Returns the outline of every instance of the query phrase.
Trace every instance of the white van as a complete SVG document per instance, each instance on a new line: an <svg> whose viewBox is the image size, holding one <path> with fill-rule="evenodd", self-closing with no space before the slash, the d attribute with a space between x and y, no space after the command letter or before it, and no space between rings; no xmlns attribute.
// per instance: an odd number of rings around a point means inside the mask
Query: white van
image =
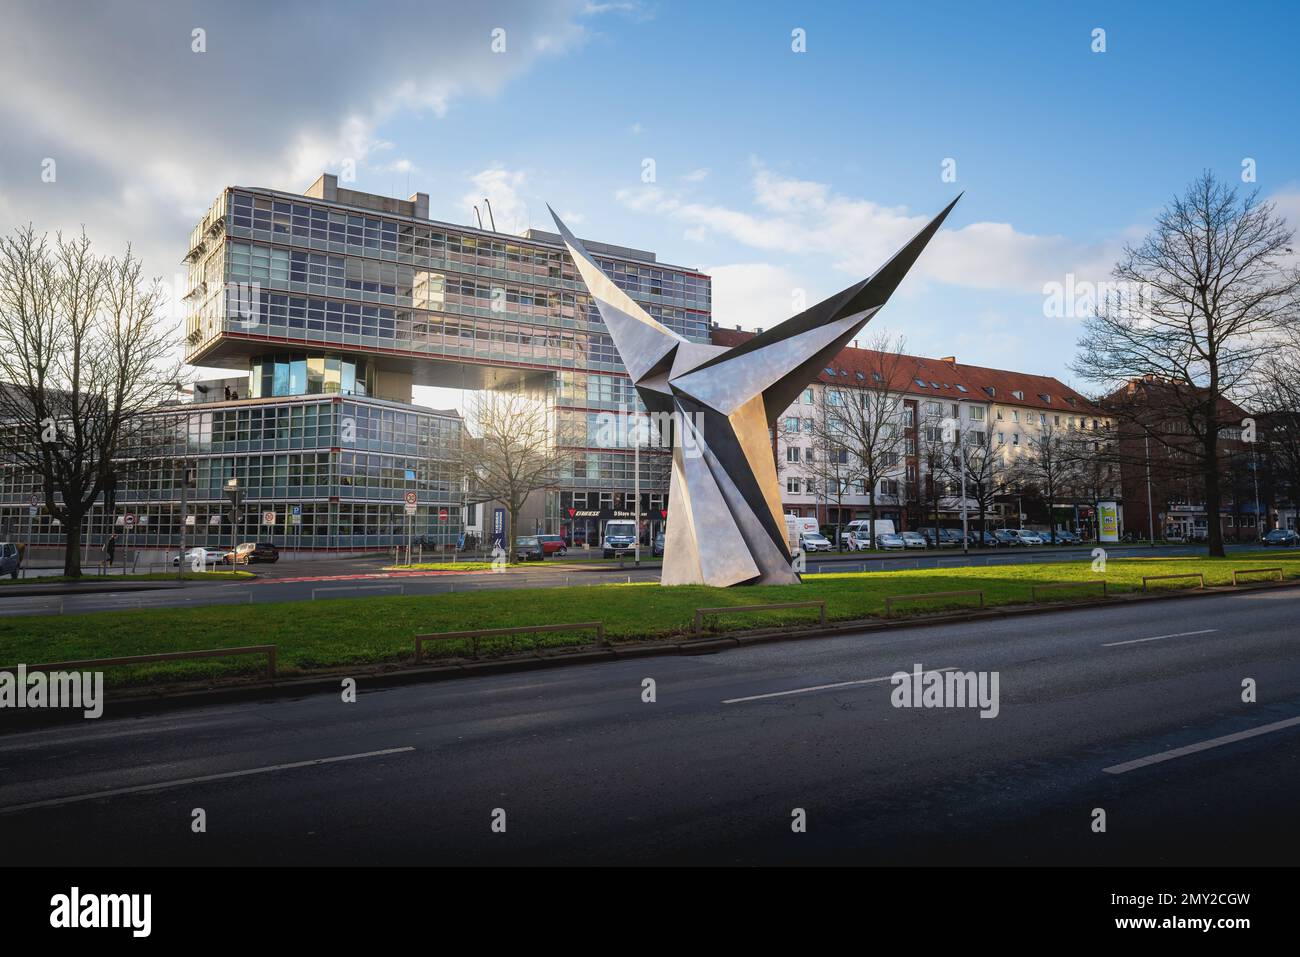
<svg viewBox="0 0 1300 957"><path fill-rule="evenodd" d="M795 549L802 548L801 542L804 535L820 535L820 527L816 518L804 517L786 513L785 518L787 538L787 545L792 553Z"/></svg>
<svg viewBox="0 0 1300 957"><path fill-rule="evenodd" d="M842 543L854 551L863 540L873 540L875 536L895 533L895 527L892 520L875 520L873 533L871 520L865 519L859 519L850 522L841 532Z"/></svg>
<svg viewBox="0 0 1300 957"><path fill-rule="evenodd" d="M628 519L617 519L607 521L604 527L602 542L602 553L604 558L612 558L618 554L634 551L636 542L636 524L634 520Z"/></svg>

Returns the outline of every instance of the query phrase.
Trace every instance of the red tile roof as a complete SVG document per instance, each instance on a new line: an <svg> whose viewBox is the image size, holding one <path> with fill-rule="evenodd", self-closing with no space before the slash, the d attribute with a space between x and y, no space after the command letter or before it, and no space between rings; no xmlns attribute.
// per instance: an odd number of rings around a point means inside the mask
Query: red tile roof
<svg viewBox="0 0 1300 957"><path fill-rule="evenodd" d="M870 384L873 372L891 375L890 390L918 397L924 396L952 401L971 400L1047 410L1101 414L1101 410L1087 398L1053 377L963 364L947 360L908 355L897 357L871 350L848 347L841 351L831 362L818 377L822 383L850 386ZM735 346L754 336L754 332L713 327L710 340L716 345Z"/></svg>

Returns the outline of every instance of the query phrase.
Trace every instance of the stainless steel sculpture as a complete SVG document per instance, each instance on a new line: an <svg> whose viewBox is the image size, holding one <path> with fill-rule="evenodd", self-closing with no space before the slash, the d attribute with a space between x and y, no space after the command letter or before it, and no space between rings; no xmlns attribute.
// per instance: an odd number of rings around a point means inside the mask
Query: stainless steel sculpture
<svg viewBox="0 0 1300 957"><path fill-rule="evenodd" d="M801 581L792 567L769 429L794 399L882 307L958 201L960 195L871 276L734 348L690 342L657 322L605 275L552 209L551 214L646 408L661 421L670 420L675 428L662 584L789 584Z"/></svg>

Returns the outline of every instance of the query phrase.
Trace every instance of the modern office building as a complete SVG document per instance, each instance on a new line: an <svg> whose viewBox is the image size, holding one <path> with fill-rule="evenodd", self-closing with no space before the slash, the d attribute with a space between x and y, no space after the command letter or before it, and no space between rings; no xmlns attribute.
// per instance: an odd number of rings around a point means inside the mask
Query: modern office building
<svg viewBox="0 0 1300 957"><path fill-rule="evenodd" d="M132 517L131 542L141 546L170 546L180 534L180 482L189 478L188 540L199 545L263 539L291 548L351 551L392 547L408 535L404 496L414 490L418 503L410 529L427 540L454 543L465 523L484 519L463 507L468 480L459 455L463 426L458 414L412 404L414 386L523 389L547 402L566 444L559 485L535 496L520 526L594 541L606 519L632 511L633 450L600 442L600 413L634 412L640 405L602 323L558 236L538 229L519 236L430 220L426 194L398 199L347 189L326 173L301 195L260 188L227 187L193 231L184 257L189 269L185 357L193 366L231 370L226 377L196 385L191 401L160 409L124 457L113 509L96 508L85 538L95 543ZM710 280L696 270L661 264L652 252L588 241L603 269L656 319L694 341L709 341ZM0 477L0 525L33 544L57 544L62 538L47 516L27 514L35 479L9 471ZM647 448L641 454L642 513L652 536L666 517L667 454ZM232 528L226 491L234 479L244 502Z"/></svg>
<svg viewBox="0 0 1300 957"><path fill-rule="evenodd" d="M599 413L638 409L638 401L606 331L557 235L536 229L519 236L431 221L425 193L401 200L349 190L326 173L301 196L254 188L229 188L218 198L190 240L191 302L187 333L190 363L248 372L248 394L238 406L316 395L393 403L409 413L413 386L439 386L459 389L522 388L552 404L558 434L570 443L560 484L541 495L521 526L594 540L604 519L632 509L632 450L604 447L597 440ZM708 341L710 278L694 270L660 264L651 252L593 242L589 247L613 279L661 322L690 339ZM667 456L652 451L642 455L642 510L653 534L666 509ZM401 500L402 482L382 479L381 490ZM356 468L341 442L339 469ZM441 477L431 505L441 503Z"/></svg>

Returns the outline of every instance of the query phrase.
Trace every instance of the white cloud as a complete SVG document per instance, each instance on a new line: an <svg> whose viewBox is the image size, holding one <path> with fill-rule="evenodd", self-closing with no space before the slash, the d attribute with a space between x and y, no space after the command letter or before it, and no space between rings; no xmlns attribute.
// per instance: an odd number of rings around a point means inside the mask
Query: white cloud
<svg viewBox="0 0 1300 957"><path fill-rule="evenodd" d="M683 175L682 179L687 182L696 183L701 182L707 178L711 171L709 168L698 168Z"/></svg>
<svg viewBox="0 0 1300 957"><path fill-rule="evenodd" d="M815 257L830 263L835 270L855 276L869 275L923 226L938 209L920 215L899 207L836 193L828 184L783 177L759 165L752 180L754 210L742 210L714 204L692 202L654 185L620 191L616 197L629 209L663 216L684 224L686 238L696 242L719 236L763 252ZM1120 249L1121 238L1099 243L1081 243L1062 236L1023 233L1006 223L981 222L943 231L934 239L932 250L917 263L916 275L952 285L1041 294L1044 282L1061 281L1068 271L1081 278L1104 279Z"/></svg>
<svg viewBox="0 0 1300 957"><path fill-rule="evenodd" d="M491 168L477 173L470 178L475 187L474 191L463 195L462 201L469 217L473 217L472 206L479 205L484 225L490 228L491 222L495 222L497 230L504 232L520 233L530 226L530 212L528 204L518 193L527 183L527 175L521 171L513 171L502 168ZM491 219L483 201L485 197L489 200L491 208Z"/></svg>
<svg viewBox="0 0 1300 957"><path fill-rule="evenodd" d="M798 276L785 267L762 263L739 263L706 267L703 271L712 277L712 317L724 328L733 328L738 324L746 329L765 328L772 326L818 301L821 297L805 287ZM799 305L796 294L803 289L803 304Z"/></svg>

